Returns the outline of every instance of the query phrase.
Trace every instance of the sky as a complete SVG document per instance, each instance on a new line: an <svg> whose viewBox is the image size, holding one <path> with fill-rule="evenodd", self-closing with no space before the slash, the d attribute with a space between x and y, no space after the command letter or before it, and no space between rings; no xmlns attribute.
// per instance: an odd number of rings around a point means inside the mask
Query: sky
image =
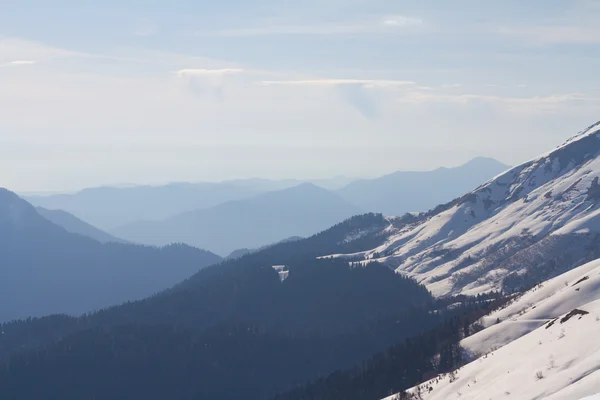
<svg viewBox="0 0 600 400"><path fill-rule="evenodd" d="M376 176L398 170L422 170L459 165L476 156L487 156L514 165L547 151L600 119L600 0L409 1L397 0L173 0L169 2L149 0L0 0L0 186L19 191L64 190L118 183L156 184L172 181L211 181L249 177L314 179L335 176Z"/></svg>

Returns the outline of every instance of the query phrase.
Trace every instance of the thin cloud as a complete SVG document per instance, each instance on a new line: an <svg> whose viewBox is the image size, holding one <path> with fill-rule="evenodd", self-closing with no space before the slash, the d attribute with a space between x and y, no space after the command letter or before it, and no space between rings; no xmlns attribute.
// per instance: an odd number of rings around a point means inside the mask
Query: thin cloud
<svg viewBox="0 0 600 400"><path fill-rule="evenodd" d="M175 72L180 77L219 77L224 75L233 74L238 74L244 72L244 69L226 68L224 69L182 69Z"/></svg>
<svg viewBox="0 0 600 400"><path fill-rule="evenodd" d="M455 84L444 84L440 87L445 88L457 88L461 87L461 84L457 83L453 83Z"/></svg>
<svg viewBox="0 0 600 400"><path fill-rule="evenodd" d="M494 30L499 34L524 40L534 45L553 45L588 44L596 44L600 43L600 28L593 26L560 25L558 26L530 26L504 27Z"/></svg>
<svg viewBox="0 0 600 400"><path fill-rule="evenodd" d="M313 79L311 80L296 80L274 81L261 81L260 84L267 86L275 85L298 86L329 86L352 85L361 85L368 88L372 88L393 87L414 85L416 83L411 81L387 80L354 79Z"/></svg>
<svg viewBox="0 0 600 400"><path fill-rule="evenodd" d="M393 27L401 27L418 26L423 24L423 20L418 18L402 16L403 15L397 15L393 16L384 17L381 22L383 25Z"/></svg>
<svg viewBox="0 0 600 400"><path fill-rule="evenodd" d="M486 83L488 84L483 84L484 87L495 88L524 88L528 86L525 84L494 84Z"/></svg>
<svg viewBox="0 0 600 400"><path fill-rule="evenodd" d="M307 87L330 88L336 91L343 100L345 102L360 113L364 117L370 121L378 117L381 100L377 94L379 93L368 89L388 89L406 87L412 87L417 84L411 81L389 80L357 79L311 79L307 80L262 81L261 84L267 86L296 86ZM424 90L427 88L420 88Z"/></svg>
<svg viewBox="0 0 600 400"><path fill-rule="evenodd" d="M24 60L14 60L16 61L11 61L6 63L0 64L1 67L18 66L32 65L37 63L36 61Z"/></svg>
<svg viewBox="0 0 600 400"><path fill-rule="evenodd" d="M458 95L442 94L434 93L436 94L414 91L409 91L404 95L397 98L397 101L402 102L416 103L435 102L457 103L464 104L472 102L481 102L503 104L509 106L527 106L550 107L572 102L598 102L600 99L592 98L580 93L555 94L546 96L520 97L507 97L492 95L486 95L467 93Z"/></svg>
<svg viewBox="0 0 600 400"><path fill-rule="evenodd" d="M192 90L195 94L212 96L214 98L222 100L224 97L225 92L224 92L226 85L230 82L230 77L244 72L243 69L234 68L212 69L188 69L190 68L176 71L177 76L184 84L187 88Z"/></svg>
<svg viewBox="0 0 600 400"><path fill-rule="evenodd" d="M364 86L358 85L340 85L335 87L339 94L344 101L356 110L367 119L371 120L376 118L379 113L379 102L377 97L371 91L367 91Z"/></svg>
<svg viewBox="0 0 600 400"><path fill-rule="evenodd" d="M397 15L395 16L389 16L377 19L364 21L343 21L317 24L295 25L281 25L237 28L213 31L201 31L194 33L198 36L215 37L236 37L300 35L336 35L359 34L386 34L405 31L407 28L421 26L424 21L418 18Z"/></svg>
<svg viewBox="0 0 600 400"><path fill-rule="evenodd" d="M189 56L183 54L147 51L133 51L126 49L126 55L97 54L78 51L74 51L37 42L0 36L0 67L26 65L41 63L58 59L77 58L95 60L106 60L125 63L149 64L170 66L177 68L186 65L209 65L215 68L232 68L232 64L219 60L214 60L205 58Z"/></svg>

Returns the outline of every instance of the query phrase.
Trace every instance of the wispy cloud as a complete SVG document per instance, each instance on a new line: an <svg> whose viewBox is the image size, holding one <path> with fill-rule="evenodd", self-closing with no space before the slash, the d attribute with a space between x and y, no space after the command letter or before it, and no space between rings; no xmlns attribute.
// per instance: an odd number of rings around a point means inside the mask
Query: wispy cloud
<svg viewBox="0 0 600 400"><path fill-rule="evenodd" d="M536 25L531 26L503 27L493 30L497 33L506 36L520 39L534 45L552 45L593 44L600 44L600 28L595 25L586 26L578 25Z"/></svg>
<svg viewBox="0 0 600 400"><path fill-rule="evenodd" d="M497 84L487 83L482 85L484 86L482 87L495 88L524 88L528 86L525 84Z"/></svg>
<svg viewBox="0 0 600 400"><path fill-rule="evenodd" d="M389 80L354 79L312 79L308 80L301 80L267 81L261 81L261 85L277 85L300 86L329 86L352 85L360 85L369 88L374 88L393 87L414 85L416 83L411 81Z"/></svg>
<svg viewBox="0 0 600 400"><path fill-rule="evenodd" d="M223 100L224 95L224 89L230 82L233 79L229 77L235 76L244 72L244 69L233 68L211 69L188 69L190 68L176 71L177 76L184 84L187 88L192 90L196 94L204 95L208 94L214 98Z"/></svg>
<svg viewBox="0 0 600 400"><path fill-rule="evenodd" d="M95 60L104 60L125 63L160 65L169 66L179 72L191 74L194 70L197 74L206 73L216 73L211 71L224 71L230 73L236 71L236 64L223 61L174 53L123 48L116 54L101 54L76 51L32 41L16 38L0 37L0 66L17 66L46 63L46 62L73 58ZM185 66L197 66L201 65L207 69L182 69L178 71L176 69Z"/></svg>
<svg viewBox="0 0 600 400"><path fill-rule="evenodd" d="M393 16L387 16L382 19L381 23L386 26L396 27L400 27L419 26L423 24L423 20L419 18L410 17L399 15L395 15Z"/></svg>
<svg viewBox="0 0 600 400"><path fill-rule="evenodd" d="M21 66L30 65L36 64L36 61L24 60L14 60L16 61L5 62L7 63L0 64L0 67Z"/></svg>
<svg viewBox="0 0 600 400"><path fill-rule="evenodd" d="M16 38L0 37L0 64L5 65L30 65L35 62L41 62L62 57L79 56L90 56L87 54L68 50L31 41Z"/></svg>
<svg viewBox="0 0 600 400"><path fill-rule="evenodd" d="M237 37L289 35L336 35L359 34L385 34L405 32L408 28L421 26L424 22L420 18L397 15L392 15L364 21L337 21L325 23L307 24L292 24L248 27L227 29L214 31L199 31L195 34L199 36L218 37Z"/></svg>
<svg viewBox="0 0 600 400"><path fill-rule="evenodd" d="M180 77L219 77L225 75L232 74L236 74L244 72L244 69L226 68L224 69L182 69L175 72Z"/></svg>
<svg viewBox="0 0 600 400"><path fill-rule="evenodd" d="M405 87L412 87L417 84L411 81L393 80L363 79L352 79L326 78L324 79L288 80L270 81L261 81L260 84L264 86L278 86L311 87L333 90L339 95L342 100L356 110L368 120L372 120L378 117L382 100L380 91L370 90L373 89L395 89Z"/></svg>
<svg viewBox="0 0 600 400"><path fill-rule="evenodd" d="M578 93L555 94L543 96L520 97L488 95L469 93L459 94L455 95L439 93L430 93L415 91L406 91L402 96L397 97L397 101L401 102L416 103L439 102L465 104L477 102L501 104L505 106L518 108L535 107L539 109L549 109L569 103L576 102L599 102L600 99L589 97L584 94Z"/></svg>

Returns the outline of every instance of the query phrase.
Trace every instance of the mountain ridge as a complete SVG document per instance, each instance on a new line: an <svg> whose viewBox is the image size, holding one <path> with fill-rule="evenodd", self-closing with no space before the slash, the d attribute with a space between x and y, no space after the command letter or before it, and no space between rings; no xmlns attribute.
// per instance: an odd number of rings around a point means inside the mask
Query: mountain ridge
<svg viewBox="0 0 600 400"><path fill-rule="evenodd" d="M220 204L212 208L185 212L163 221L142 221L127 225L111 232L117 236L135 242L157 245L179 242L198 247L207 248L225 256L235 250L242 248L258 248L294 236L306 237L323 230L354 215L363 214L362 210L349 203L336 194L310 183L304 183L294 187L265 193L243 200L234 200Z"/></svg>
<svg viewBox="0 0 600 400"><path fill-rule="evenodd" d="M91 238L70 232L42 217L32 205L6 189L0 189L0 235L3 239L0 249L0 264L4 275L0 282L0 303L5 304L0 310L0 321L58 313L78 314L120 303L145 297L174 285L206 266L218 262L221 258L209 252L180 245L158 248L119 243L101 243Z"/></svg>
<svg viewBox="0 0 600 400"><path fill-rule="evenodd" d="M102 243L112 242L117 243L127 243L126 241L109 234L78 218L72 214L62 210L51 210L40 207L36 207L36 211L46 219L70 232L91 238Z"/></svg>
<svg viewBox="0 0 600 400"><path fill-rule="evenodd" d="M382 213L389 216L399 216L409 212L423 212L440 204L445 203L462 194L509 168L508 166L494 159L485 157L477 157L464 164L453 168L441 167L428 171L397 171L377 178L358 180L336 191L342 197L368 211Z"/></svg>
<svg viewBox="0 0 600 400"><path fill-rule="evenodd" d="M332 255L360 260L378 260L424 283L438 296L453 294L475 294L491 290L515 290L524 280L539 281L590 260L598 253L599 216L597 187L600 176L600 124L596 123L551 151L500 174L466 194L426 212L401 218L388 218L394 226L387 231L390 235L387 243L369 251L348 255ZM571 258L569 262L555 263L560 259Z"/></svg>

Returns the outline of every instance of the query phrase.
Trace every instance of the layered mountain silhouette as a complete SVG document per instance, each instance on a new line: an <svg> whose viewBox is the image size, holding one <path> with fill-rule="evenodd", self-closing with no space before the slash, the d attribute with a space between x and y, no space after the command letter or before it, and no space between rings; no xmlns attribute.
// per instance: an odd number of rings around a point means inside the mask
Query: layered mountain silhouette
<svg viewBox="0 0 600 400"><path fill-rule="evenodd" d="M361 214L362 210L331 192L312 184L307 183L291 188L270 192L249 199L227 202L211 208L193 211L181 214L163 221L140 221L122 227L111 232L117 236L134 242L155 245L164 245L172 243L182 243L208 249L224 256L237 249L246 248L256 248L294 236L308 236L325 229L354 215Z"/></svg>
<svg viewBox="0 0 600 400"><path fill-rule="evenodd" d="M255 253L271 246L281 243L291 242L300 240L304 239L301 237L296 236L287 238L276 243L264 246L260 248L255 249L251 249L245 248L235 250L225 257L226 260L239 258L248 254Z"/></svg>
<svg viewBox="0 0 600 400"><path fill-rule="evenodd" d="M61 210L50 210L40 207L36 207L36 211L43 217L56 225L60 226L68 232L77 234L91 238L102 243L114 242L115 243L125 243L125 241L109 234L93 226L65 211Z"/></svg>
<svg viewBox="0 0 600 400"><path fill-rule="evenodd" d="M275 180L257 178L233 180L221 182L175 183L159 186L137 186L88 188L73 194L34 195L24 197L33 205L53 210L63 210L105 231L112 231L130 223L146 220L161 221L189 211L210 208L226 202L247 199L269 192L291 188L308 182L325 189L333 191L362 210L373 212L381 212L387 215L401 215L406 212L423 211L456 197L509 168L496 160L479 157L457 168L441 168L431 171L399 171L379 178L358 180L342 176L329 179L317 179L305 181L295 179Z"/></svg>
<svg viewBox="0 0 600 400"><path fill-rule="evenodd" d="M0 321L56 313L78 314L131 300L140 299L167 288L190 276L205 266L218 262L221 258L209 252L181 245L157 248L117 243L102 243L82 235L71 233L42 217L34 207L8 190L0 189L0 235L2 242L0 249L0 267L2 274L0 281Z"/></svg>
<svg viewBox="0 0 600 400"><path fill-rule="evenodd" d="M66 211L99 228L108 231L128 223L142 219L155 220L165 219L186 211L214 206L227 201L247 198L277 188L277 186L257 183L250 184L232 183L174 183L162 186L104 187L86 189L73 194L62 194L47 196L31 196L26 198L31 204L49 209L60 209ZM283 187L287 187L292 184L282 183Z"/></svg>
<svg viewBox="0 0 600 400"><path fill-rule="evenodd" d="M379 178L358 180L336 191L343 198L367 211L380 213L391 216L399 216L405 213L426 211L436 206L447 202L474 188L509 168L507 165L490 158L478 157L463 165L453 168L440 168L430 171L399 171Z"/></svg>
<svg viewBox="0 0 600 400"><path fill-rule="evenodd" d="M139 220L163 220L188 211L212 207L230 201L245 199L267 192L280 190L300 185L305 181L292 179L278 180L251 178L219 182L173 183L157 186L124 186L88 188L72 194L33 195L24 197L33 205L53 210L63 210L103 230L108 231ZM315 185L329 189L336 189L352 181L352 178L336 177L338 178L314 180Z"/></svg>

